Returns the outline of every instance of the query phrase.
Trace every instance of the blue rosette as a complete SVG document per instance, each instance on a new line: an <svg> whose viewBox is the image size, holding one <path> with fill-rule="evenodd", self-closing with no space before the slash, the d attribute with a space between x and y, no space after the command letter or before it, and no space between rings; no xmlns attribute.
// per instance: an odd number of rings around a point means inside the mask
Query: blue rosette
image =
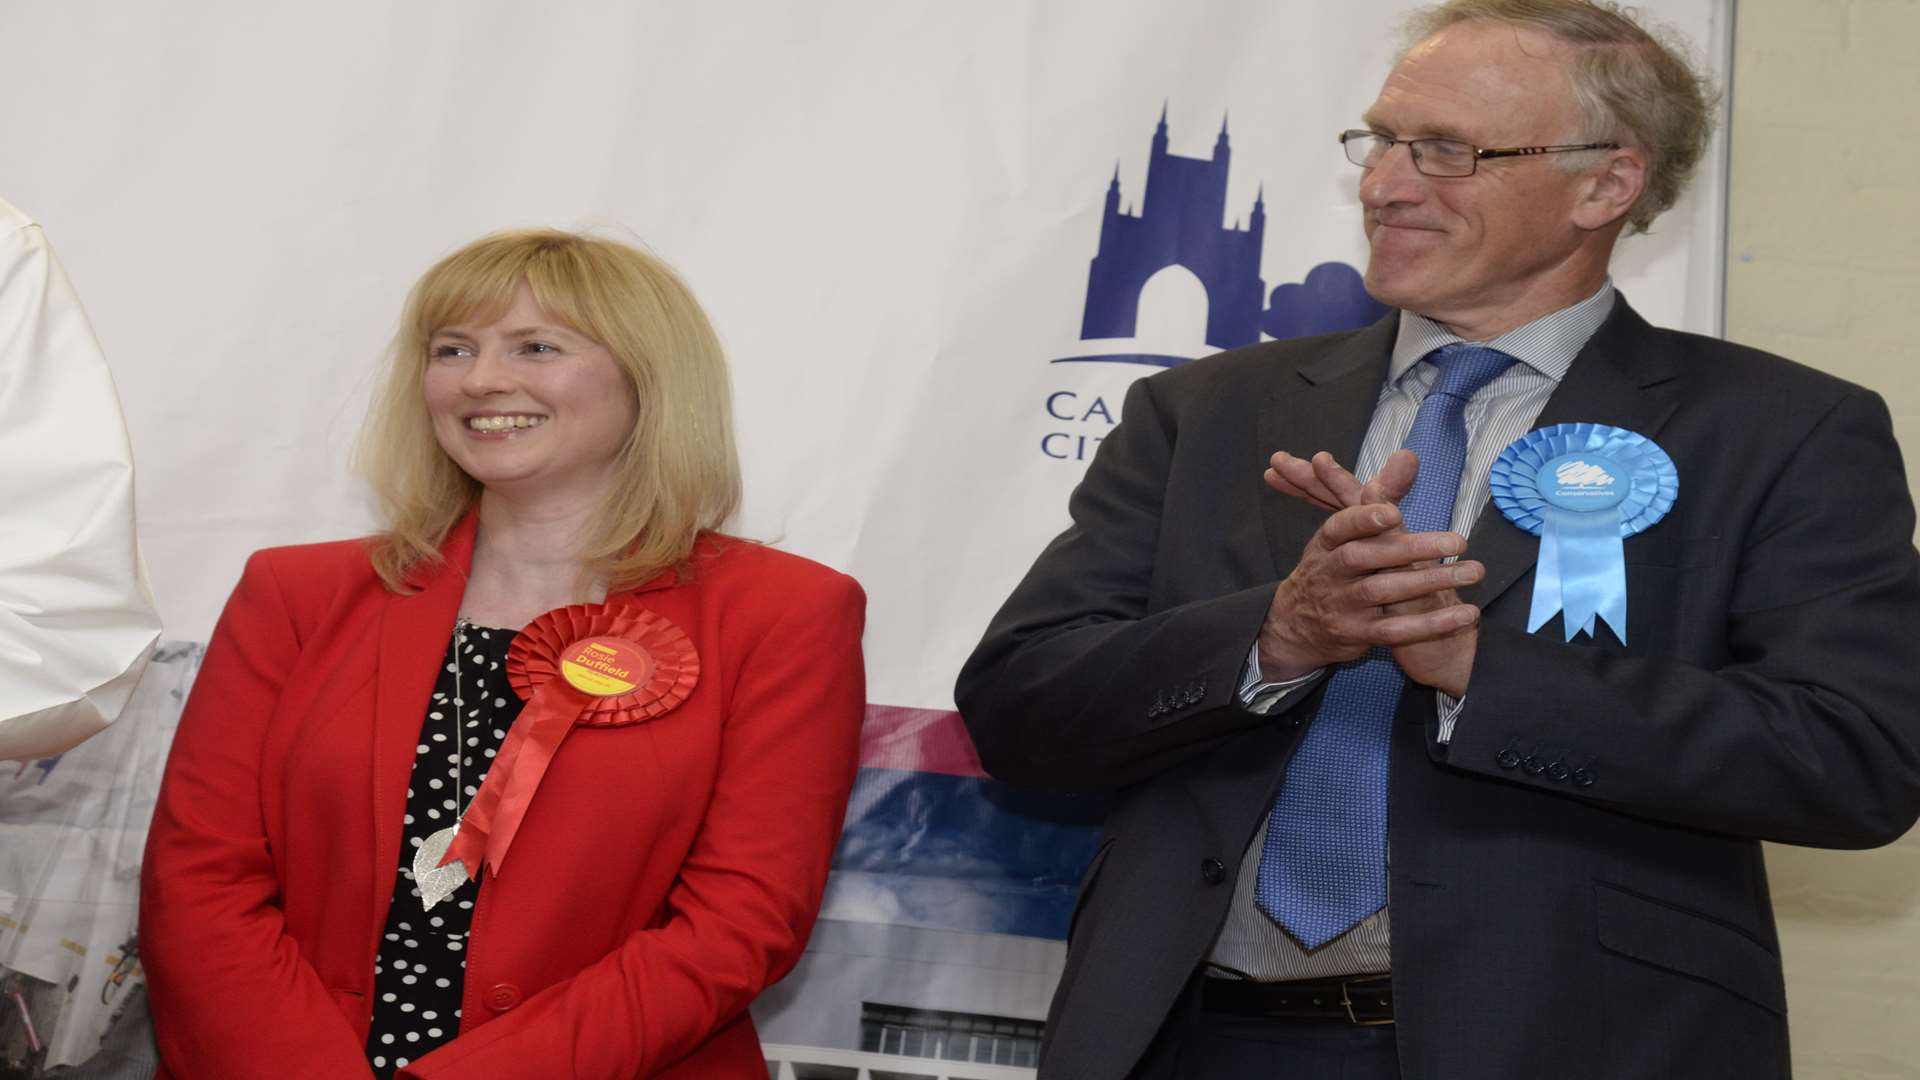
<svg viewBox="0 0 1920 1080"><path fill-rule="evenodd" d="M1528 627L1534 633L1562 611L1567 642L1581 632L1594 635L1598 621L1604 621L1623 644L1627 638L1627 602L1623 541L1660 521L1674 505L1679 491L1678 472L1670 456L1649 438L1615 426L1590 423L1566 423L1536 429L1514 441L1499 456L1490 469L1491 499L1511 523L1541 539Z"/></svg>

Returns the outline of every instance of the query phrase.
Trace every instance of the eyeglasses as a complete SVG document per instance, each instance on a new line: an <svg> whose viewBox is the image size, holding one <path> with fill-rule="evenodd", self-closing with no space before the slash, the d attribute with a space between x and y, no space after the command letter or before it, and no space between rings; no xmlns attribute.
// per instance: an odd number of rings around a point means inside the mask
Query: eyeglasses
<svg viewBox="0 0 1920 1080"><path fill-rule="evenodd" d="M1618 143L1602 142L1582 144L1500 148L1480 148L1456 140L1433 138L1402 140L1368 130L1353 129L1341 132L1338 137L1349 161L1363 168L1377 167L1394 144L1403 142L1408 147L1416 170L1427 176L1453 178L1475 175L1479 161L1494 158L1530 156L1543 154L1620 148Z"/></svg>

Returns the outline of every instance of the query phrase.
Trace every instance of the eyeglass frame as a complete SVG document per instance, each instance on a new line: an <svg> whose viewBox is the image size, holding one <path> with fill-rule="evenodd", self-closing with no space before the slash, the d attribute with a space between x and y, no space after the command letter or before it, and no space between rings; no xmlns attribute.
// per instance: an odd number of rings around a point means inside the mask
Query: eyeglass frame
<svg viewBox="0 0 1920 1080"><path fill-rule="evenodd" d="M1347 129L1338 134L1337 139L1346 152L1350 139L1362 136L1386 142L1381 158L1397 144L1408 145L1414 168L1422 175L1438 178L1465 178L1475 175L1480 161L1489 159L1532 156L1553 153L1620 149L1622 145L1614 142L1495 148L1482 148L1458 139L1433 137L1416 139L1400 139L1367 129ZM1472 167L1467 173L1430 173L1423 168L1418 146L1423 143L1447 143L1465 147L1470 151ZM1349 151L1346 155L1350 162L1364 169L1378 167L1354 161Z"/></svg>

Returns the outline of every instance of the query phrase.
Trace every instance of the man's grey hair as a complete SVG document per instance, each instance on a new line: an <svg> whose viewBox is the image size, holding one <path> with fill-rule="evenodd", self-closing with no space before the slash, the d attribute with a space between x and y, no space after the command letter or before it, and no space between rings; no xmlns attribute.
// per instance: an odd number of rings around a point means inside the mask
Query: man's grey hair
<svg viewBox="0 0 1920 1080"><path fill-rule="evenodd" d="M1472 20L1543 30L1572 48L1568 71L1574 100L1588 128L1579 141L1614 141L1639 149L1646 158L1645 189L1628 213L1628 232L1646 232L1655 218L1676 202L1688 184L1713 132L1718 94L1708 79L1694 68L1685 39L1667 26L1642 26L1634 9L1601 0L1453 0L1413 13L1405 23L1408 48L1454 24ZM1561 166L1574 169L1591 166L1591 154L1565 154Z"/></svg>

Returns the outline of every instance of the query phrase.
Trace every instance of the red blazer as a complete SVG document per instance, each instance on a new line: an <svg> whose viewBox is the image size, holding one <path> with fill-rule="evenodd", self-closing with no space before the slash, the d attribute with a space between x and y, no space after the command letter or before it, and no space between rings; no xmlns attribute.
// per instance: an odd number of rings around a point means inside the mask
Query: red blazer
<svg viewBox="0 0 1920 1080"><path fill-rule="evenodd" d="M797 557L734 539L705 537L684 583L670 573L624 594L687 632L702 661L697 689L672 713L630 727L574 729L559 748L498 876L483 876L474 906L459 1037L401 1070L402 1077L766 1077L747 1005L796 963L816 914L853 777L865 687L860 645L865 597L853 579ZM401 815L427 702L461 602L475 532L471 517L446 543L446 564L417 575L420 592L399 596L382 587L361 540L264 550L251 557L217 627L175 739L151 829L142 879L141 948L166 1076L207 1080L369 1077L364 1045L371 1018L372 969L401 859Z"/></svg>

